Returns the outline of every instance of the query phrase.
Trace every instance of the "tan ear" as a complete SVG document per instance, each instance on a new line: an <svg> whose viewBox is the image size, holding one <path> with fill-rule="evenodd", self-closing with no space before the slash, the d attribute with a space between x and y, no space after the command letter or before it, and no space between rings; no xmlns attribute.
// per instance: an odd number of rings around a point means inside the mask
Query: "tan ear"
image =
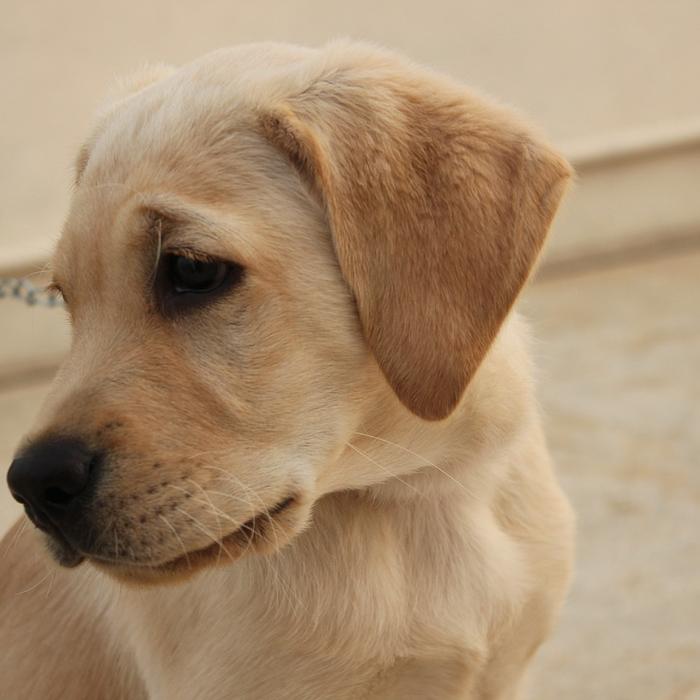
<svg viewBox="0 0 700 700"><path fill-rule="evenodd" d="M75 162L75 185L79 184L82 175L87 165L95 139L99 133L101 124L106 120L110 113L126 100L151 85L170 76L174 72L174 68L165 64L147 64L128 76L118 79L109 91L97 111L97 116L96 120L98 125L91 137L80 149Z"/></svg>
<svg viewBox="0 0 700 700"><path fill-rule="evenodd" d="M266 111L260 118L263 131L291 160L325 204L340 268L355 297L363 331L381 369L401 402L424 419L443 419L455 408L525 281L541 247L571 171L565 160L522 127L512 116L450 82L385 53L368 52L361 61L356 54L344 65L331 62L300 92Z"/></svg>

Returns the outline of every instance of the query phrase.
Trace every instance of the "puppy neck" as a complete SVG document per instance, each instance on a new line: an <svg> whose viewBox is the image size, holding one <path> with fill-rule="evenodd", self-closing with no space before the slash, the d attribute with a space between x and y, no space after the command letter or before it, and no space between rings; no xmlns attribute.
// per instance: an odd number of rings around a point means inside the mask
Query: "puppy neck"
<svg viewBox="0 0 700 700"><path fill-rule="evenodd" d="M401 500L430 497L466 498L470 492L475 498L485 498L487 490L494 487L501 472L499 465L511 461L510 456L522 433L538 419L532 396L531 368L527 353L527 330L521 318L513 313L507 321L456 409L448 418L440 421L426 421L409 412L387 388L372 394L365 411L334 468L329 470L325 491L360 490L382 500Z"/></svg>

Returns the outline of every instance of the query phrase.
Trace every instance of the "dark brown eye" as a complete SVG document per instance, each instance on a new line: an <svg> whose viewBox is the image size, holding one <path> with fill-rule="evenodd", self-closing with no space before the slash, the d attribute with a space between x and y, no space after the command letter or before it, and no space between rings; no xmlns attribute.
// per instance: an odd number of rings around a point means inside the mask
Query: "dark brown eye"
<svg viewBox="0 0 700 700"><path fill-rule="evenodd" d="M167 277L173 291L178 294L189 293L207 293L216 290L225 282L231 267L224 262L212 260L203 260L177 255L167 255L165 260Z"/></svg>
<svg viewBox="0 0 700 700"><path fill-rule="evenodd" d="M215 301L242 281L245 271L243 267L234 262L170 253L162 256L156 280L155 291L158 302L163 313L170 314L183 313L200 308Z"/></svg>

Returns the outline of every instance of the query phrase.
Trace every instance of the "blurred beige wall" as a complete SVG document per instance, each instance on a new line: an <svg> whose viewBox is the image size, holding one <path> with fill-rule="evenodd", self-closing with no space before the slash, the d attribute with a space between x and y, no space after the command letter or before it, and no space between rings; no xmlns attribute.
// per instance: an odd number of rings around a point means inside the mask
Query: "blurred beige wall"
<svg viewBox="0 0 700 700"><path fill-rule="evenodd" d="M319 44L341 35L379 42L451 74L524 110L578 164L583 177L563 214L550 250L555 257L571 257L626 243L640 235L653 236L662 230L682 233L700 219L700 204L687 183L700 174L700 91L698 87L700 4L695 0L615 0L539 0L532 2L433 0L405 0L336 2L327 0L272 1L212 0L200 2L69 0L59 2L4 0L0 4L0 83L2 90L2 127L0 137L0 270L44 257L59 230L66 207L72 159L86 133L95 106L113 79L148 61L182 63L216 47L249 41L274 40ZM619 189L612 201L609 171L612 163Z"/></svg>

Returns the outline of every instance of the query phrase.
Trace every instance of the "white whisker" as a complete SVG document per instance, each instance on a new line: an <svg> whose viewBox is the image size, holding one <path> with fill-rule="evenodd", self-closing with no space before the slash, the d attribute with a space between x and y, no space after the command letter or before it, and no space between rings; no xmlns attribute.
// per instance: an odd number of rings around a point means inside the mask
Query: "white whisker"
<svg viewBox="0 0 700 700"><path fill-rule="evenodd" d="M214 505L210 498L209 499L208 494L216 494L220 492L205 490L200 486L199 488L205 493L207 500L200 499L194 496L194 494L186 489L171 484L167 487L181 491L191 497L192 501L201 505L207 506L208 511L217 517L218 521L219 516L232 523L237 529L241 523ZM221 528L219 523L220 534L222 532Z"/></svg>
<svg viewBox="0 0 700 700"><path fill-rule="evenodd" d="M37 582L29 587L15 594L19 596L29 592L30 592L40 586L44 582L55 573L49 570L46 575Z"/></svg>
<svg viewBox="0 0 700 700"><path fill-rule="evenodd" d="M397 448L421 460L425 463L425 466L429 466L434 468L451 480L461 488L466 491L468 490L465 485L449 473L433 462L421 455L403 446L389 440L369 434L360 432L355 432L355 434L361 436L373 439Z"/></svg>
<svg viewBox="0 0 700 700"><path fill-rule="evenodd" d="M219 542L223 541L224 536L219 515L219 513L223 514L223 512L216 508L205 490L197 482L192 479L186 480L191 483L202 492L206 500L204 504L208 506L211 513L216 517L217 523L217 527L219 531ZM220 548L217 555L217 564L219 563L221 554L221 548Z"/></svg>
<svg viewBox="0 0 700 700"><path fill-rule="evenodd" d="M162 515L158 516L160 517L172 531L175 536L179 542L189 569L191 570L192 568L188 553L185 547L183 542L174 526Z"/></svg>
<svg viewBox="0 0 700 700"><path fill-rule="evenodd" d="M407 482L374 459L355 446L346 441L346 445L359 454L378 467L383 471L413 491L420 496L424 495L412 485Z"/></svg>
<svg viewBox="0 0 700 700"><path fill-rule="evenodd" d="M211 469L221 472L227 480L233 484L237 483L240 488L248 495L252 493L253 497L258 501L262 509L263 514L267 516L274 542L267 538L264 532L257 531L258 536L275 547L275 551L279 550L280 544L274 521L269 512L269 508L264 502L258 493L248 486L239 478L223 469L211 466ZM269 564L278 586L287 599L287 601L294 609L294 604L291 598L291 593L289 587L284 584L281 574L275 564L273 556L269 556L266 560ZM254 528L251 531L246 551L252 542L256 532ZM297 597L297 606L303 607ZM232 494L222 494L235 498Z"/></svg>
<svg viewBox="0 0 700 700"><path fill-rule="evenodd" d="M3 556L8 555L16 545L19 540L24 532L29 522L28 518L25 515L20 521L20 523L16 530L13 534L11 541L6 545L4 553L3 551Z"/></svg>
<svg viewBox="0 0 700 700"><path fill-rule="evenodd" d="M178 508L176 510L191 520L192 524L196 527L210 539L213 544L217 544L227 555L232 562L236 560L224 546L222 542L215 537L197 518L186 511Z"/></svg>
<svg viewBox="0 0 700 700"><path fill-rule="evenodd" d="M155 260L152 271L150 281L152 287L155 282L156 278L158 269L158 265L160 261L162 252L162 221L159 217L156 222L157 230L157 246L156 251Z"/></svg>

